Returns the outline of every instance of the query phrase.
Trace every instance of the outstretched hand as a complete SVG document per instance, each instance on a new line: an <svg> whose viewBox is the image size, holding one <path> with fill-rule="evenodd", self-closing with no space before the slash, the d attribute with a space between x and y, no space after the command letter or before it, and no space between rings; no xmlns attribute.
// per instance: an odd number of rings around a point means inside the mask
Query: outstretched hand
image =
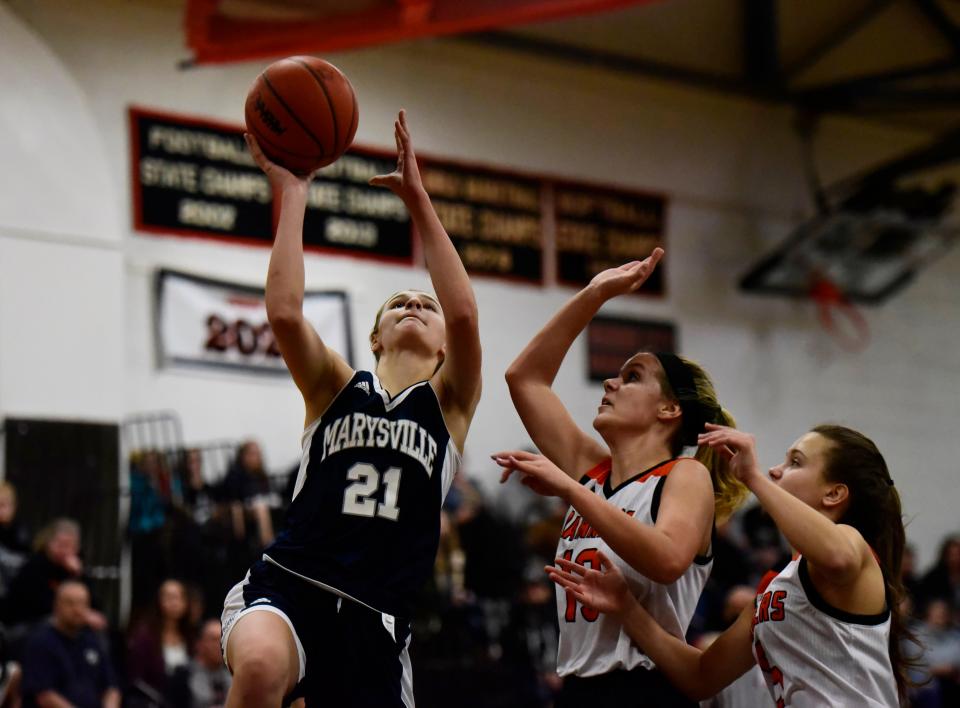
<svg viewBox="0 0 960 708"><path fill-rule="evenodd" d="M573 482L572 478L548 459L542 455L520 450L497 452L490 457L503 469L500 482L505 483L515 470L520 473L522 483L537 493L544 496L557 496L566 499Z"/></svg>
<svg viewBox="0 0 960 708"><path fill-rule="evenodd" d="M318 170L304 176L297 176L284 167L270 160L263 152L254 136L245 132L244 136L250 152L255 162L266 175L274 190L280 191L289 186L307 186L312 181Z"/></svg>
<svg viewBox="0 0 960 708"><path fill-rule="evenodd" d="M398 118L395 122L395 138L397 149L397 167L392 173L375 176L369 180L369 185L385 187L405 201L423 189L422 182L407 124L405 111L401 109Z"/></svg>
<svg viewBox="0 0 960 708"><path fill-rule="evenodd" d="M571 592L576 600L587 607L614 616L621 616L629 609L634 599L620 570L601 551L597 551L597 557L600 563L600 571L560 558L555 559L557 566L546 566L545 570L552 581Z"/></svg>
<svg viewBox="0 0 960 708"><path fill-rule="evenodd" d="M657 247L648 257L641 261L632 261L618 267L605 270L595 276L591 281L591 285L599 287L605 300L635 291L640 288L653 272L664 253L663 248Z"/></svg>
<svg viewBox="0 0 960 708"><path fill-rule="evenodd" d="M728 463L731 471L736 478L748 486L755 479L762 476L756 454L756 445L754 435L729 427L706 422L705 427L706 431L698 436L698 445L706 445L718 452Z"/></svg>

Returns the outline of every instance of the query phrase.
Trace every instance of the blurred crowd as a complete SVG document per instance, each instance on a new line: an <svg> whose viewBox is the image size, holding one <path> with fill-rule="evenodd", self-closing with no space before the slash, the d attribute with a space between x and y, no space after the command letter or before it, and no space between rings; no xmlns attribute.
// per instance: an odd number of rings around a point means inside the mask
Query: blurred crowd
<svg viewBox="0 0 960 708"><path fill-rule="evenodd" d="M25 529L18 520L16 489L0 482L0 707L61 705L148 708L210 708L223 705L230 680L219 653L221 599L280 528L285 504L292 496L297 469L269 475L257 442L247 441L237 446L226 470L212 475L200 450L138 451L131 456L129 471L129 517L125 539L129 553L130 605L123 621L111 621L100 605L85 572L82 529L69 518L52 519L41 529ZM485 495L468 474L459 474L447 498L441 520L441 539L432 581L420 597L411 651L419 707L548 708L560 684L554 667L558 635L555 592L542 568L552 562L566 507L558 500L537 496L519 484L509 483L496 498ZM908 548L902 565L915 643L905 649L913 659L911 704L920 708L960 705L960 535L944 538L932 568L916 569L914 549ZM706 647L754 598L754 588L766 572L787 563L791 554L775 526L758 506L750 506L716 529L713 570L688 634L688 641ZM737 706L737 694L760 690L750 674L705 706Z"/></svg>

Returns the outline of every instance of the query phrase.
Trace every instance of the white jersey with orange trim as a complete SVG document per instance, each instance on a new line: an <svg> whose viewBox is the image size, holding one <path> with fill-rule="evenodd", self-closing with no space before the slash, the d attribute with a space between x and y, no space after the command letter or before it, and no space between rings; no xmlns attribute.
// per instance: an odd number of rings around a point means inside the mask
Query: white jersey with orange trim
<svg viewBox="0 0 960 708"><path fill-rule="evenodd" d="M623 573L634 596L664 629L679 638L683 638L711 569L712 556L698 557L676 582L666 585L656 583L636 571L617 555L571 505L566 514L556 555L599 570L597 551L602 551ZM619 669L654 668L654 664L631 640L617 620L579 604L569 592L558 586L556 592L560 630L557 671L560 675L595 676ZM643 524L653 525L657 518L663 486L669 473L679 459L669 460L630 478L614 489L610 483L611 463L609 459L590 470L579 482L588 489Z"/></svg>
<svg viewBox="0 0 960 708"><path fill-rule="evenodd" d="M890 611L874 615L857 615L831 607L817 591L810 578L805 559L800 556L759 587L753 624L753 650L776 707L874 707L895 708L899 706L897 688L889 655Z"/></svg>

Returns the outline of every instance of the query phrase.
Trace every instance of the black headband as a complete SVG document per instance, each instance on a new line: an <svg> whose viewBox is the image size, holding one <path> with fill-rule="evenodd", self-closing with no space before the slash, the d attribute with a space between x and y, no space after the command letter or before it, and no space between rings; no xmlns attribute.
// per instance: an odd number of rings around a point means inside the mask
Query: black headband
<svg viewBox="0 0 960 708"><path fill-rule="evenodd" d="M702 401L698 395L691 368L673 353L654 353L664 370L668 382L680 405L682 414L681 431L681 443L686 446L698 446L698 434L703 432L705 422L714 422L720 411L719 407Z"/></svg>

